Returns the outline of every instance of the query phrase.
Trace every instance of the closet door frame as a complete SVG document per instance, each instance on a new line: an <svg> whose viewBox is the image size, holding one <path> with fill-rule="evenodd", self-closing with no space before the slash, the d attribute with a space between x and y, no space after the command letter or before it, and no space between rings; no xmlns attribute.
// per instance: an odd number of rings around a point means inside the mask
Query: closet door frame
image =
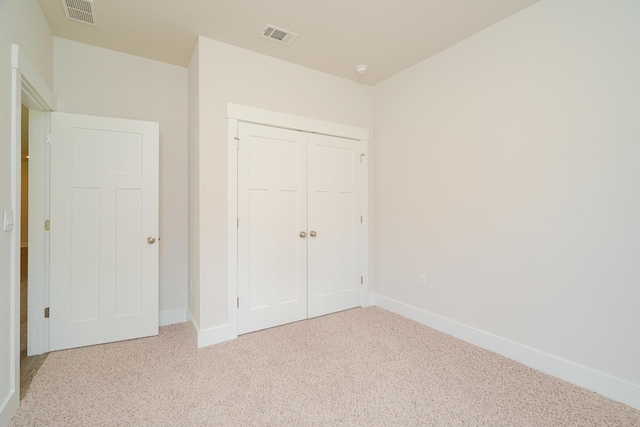
<svg viewBox="0 0 640 427"><path fill-rule="evenodd" d="M361 301L363 306L373 305L373 298L369 289L368 236L369 221L368 198L368 151L369 133L368 129L319 120L229 103L227 107L228 131L228 189L227 194L228 222L227 253L228 257L227 272L228 297L227 306L227 325L233 338L238 337L238 310L237 306L238 300L238 146L243 142L238 140L238 122L244 122L345 138L360 141L361 157L364 164L361 180L361 209L363 220L362 224L363 229L361 246L362 272L363 281Z"/></svg>

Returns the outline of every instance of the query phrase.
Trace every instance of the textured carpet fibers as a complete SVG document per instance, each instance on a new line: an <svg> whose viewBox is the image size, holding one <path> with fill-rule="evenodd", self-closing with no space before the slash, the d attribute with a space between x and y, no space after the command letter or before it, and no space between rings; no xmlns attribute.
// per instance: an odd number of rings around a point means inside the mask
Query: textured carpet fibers
<svg viewBox="0 0 640 427"><path fill-rule="evenodd" d="M160 336L51 353L36 376L13 422L13 426L152 426L256 425L267 426L300 425L372 426L377 425L442 426L640 426L640 411L608 399L378 308L374 307L347 311L242 336L236 340L196 350L190 324L161 327Z"/></svg>

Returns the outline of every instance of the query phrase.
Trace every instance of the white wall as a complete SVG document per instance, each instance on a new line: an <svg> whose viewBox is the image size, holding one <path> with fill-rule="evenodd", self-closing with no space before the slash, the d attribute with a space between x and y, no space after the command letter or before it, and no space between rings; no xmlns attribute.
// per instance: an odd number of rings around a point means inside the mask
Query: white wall
<svg viewBox="0 0 640 427"><path fill-rule="evenodd" d="M52 82L52 38L50 30L35 0L1 0L0 5L0 210L4 208L18 208L12 202L11 172L12 168L11 150L11 43L17 43L49 86ZM7 424L17 407L19 398L12 386L18 379L19 372L11 363L12 354L18 357L19 347L12 339L12 334L18 334L19 327L16 314L11 312L11 304L17 301L17 294L13 294L11 290L16 290L16 280L12 284L11 270L15 269L18 261L12 254L12 238L20 232L16 229L12 232L4 232L0 230L0 426ZM19 238L14 241L19 244Z"/></svg>
<svg viewBox="0 0 640 427"><path fill-rule="evenodd" d="M191 319L199 326L200 320L200 235L199 217L200 211L199 155L200 96L199 91L199 49L196 44L188 69L188 109L189 131L189 273L189 311Z"/></svg>
<svg viewBox="0 0 640 427"><path fill-rule="evenodd" d="M199 164L198 174L199 188L198 203L192 200L191 208L199 211L192 217L199 222L191 225L192 231L199 228L199 269L191 272L191 278L199 291L200 326L203 330L227 324L227 130L226 111L227 103L232 103L366 128L372 128L373 89L367 86L201 37L196 48L198 56L199 98L199 116L197 152Z"/></svg>
<svg viewBox="0 0 640 427"><path fill-rule="evenodd" d="M188 263L188 191L187 136L187 68L181 67L83 44L55 37L54 42L54 94L58 101L58 111L63 112L152 121L160 122L160 299L161 324L186 320Z"/></svg>
<svg viewBox="0 0 640 427"><path fill-rule="evenodd" d="M543 0L441 53L380 83L375 89L376 189L376 292L384 297L455 321L634 385L636 404L640 405L640 338L640 260L640 78L640 2L633 0L606 2L595 0ZM426 273L428 288L419 288L418 273Z"/></svg>

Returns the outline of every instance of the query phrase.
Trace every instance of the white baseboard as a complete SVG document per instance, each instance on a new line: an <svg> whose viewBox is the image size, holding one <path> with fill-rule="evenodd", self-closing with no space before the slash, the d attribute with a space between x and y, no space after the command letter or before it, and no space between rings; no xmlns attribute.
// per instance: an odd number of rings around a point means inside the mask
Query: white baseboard
<svg viewBox="0 0 640 427"><path fill-rule="evenodd" d="M9 425L13 417L16 413L18 409L19 405L19 400L17 396L15 396L16 390L10 391L2 403L0 403L0 426L4 427Z"/></svg>
<svg viewBox="0 0 640 427"><path fill-rule="evenodd" d="M198 348L204 347L232 340L237 338L237 335L232 332L230 327L226 324L198 331Z"/></svg>
<svg viewBox="0 0 640 427"><path fill-rule="evenodd" d="M482 348L489 350L538 370L635 408L640 410L640 386L625 381L523 345L480 330L381 295L374 295L374 305L382 308Z"/></svg>
<svg viewBox="0 0 640 427"><path fill-rule="evenodd" d="M201 330L198 322L193 317L189 311L189 317L194 327L195 334L197 341L197 347L200 348L232 340L238 337L237 333L227 324L214 327L203 330Z"/></svg>
<svg viewBox="0 0 640 427"><path fill-rule="evenodd" d="M163 311L159 313L159 326L164 326L178 323L182 323L187 321L187 309L175 309L171 310Z"/></svg>

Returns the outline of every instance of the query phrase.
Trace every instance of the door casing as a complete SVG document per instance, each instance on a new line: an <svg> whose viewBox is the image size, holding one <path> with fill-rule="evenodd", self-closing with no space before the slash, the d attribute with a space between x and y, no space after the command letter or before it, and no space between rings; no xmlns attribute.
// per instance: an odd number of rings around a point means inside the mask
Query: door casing
<svg viewBox="0 0 640 427"><path fill-rule="evenodd" d="M52 92L36 68L23 51L17 44L12 44L11 51L11 158L11 204L10 208L14 211L15 226L12 232L10 255L10 279L9 323L10 327L9 336L9 367L10 375L9 394L5 396L0 396L0 424L7 424L19 406L20 383L19 379L20 369L20 253L21 203L20 199L21 171L21 104L32 110L47 111L55 109L56 102ZM37 319L37 323L44 323L43 319Z"/></svg>
<svg viewBox="0 0 640 427"><path fill-rule="evenodd" d="M227 171L228 175L227 201L228 235L227 260L227 310L226 339L235 339L238 335L237 315L238 281L238 235L237 231L238 205L238 136L237 131L239 122L243 122L328 135L360 141L363 158L363 162L368 162L368 153L369 133L368 129L287 114L229 103L227 107L228 129L227 143L228 147ZM373 305L369 287L368 238L369 219L368 198L368 168L364 167L361 183L361 200L363 216L362 251L362 273L364 283L362 287L362 307Z"/></svg>

